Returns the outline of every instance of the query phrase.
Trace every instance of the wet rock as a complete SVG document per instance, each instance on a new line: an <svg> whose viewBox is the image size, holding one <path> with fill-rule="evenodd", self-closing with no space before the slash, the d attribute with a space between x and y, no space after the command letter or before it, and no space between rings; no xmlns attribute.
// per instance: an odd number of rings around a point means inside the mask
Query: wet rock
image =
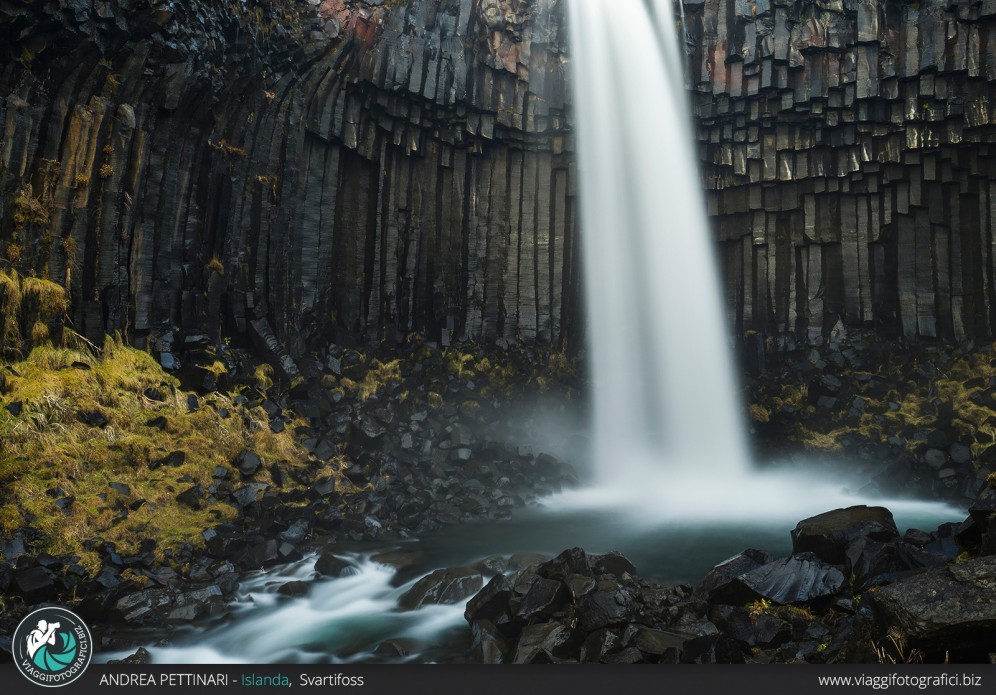
<svg viewBox="0 0 996 695"><path fill-rule="evenodd" d="M540 618L548 618L567 600L567 593L563 584L558 581L535 577L527 592L519 604L516 614L522 619L530 622Z"/></svg>
<svg viewBox="0 0 996 695"><path fill-rule="evenodd" d="M541 577L558 580L563 580L574 573L584 576L592 576L592 570L589 557L582 548L573 548L564 551L553 559L539 566L537 572Z"/></svg>
<svg viewBox="0 0 996 695"><path fill-rule="evenodd" d="M515 649L511 662L518 664L541 663L550 663L569 655L572 634L569 629L557 623L542 623L527 626L523 629Z"/></svg>
<svg viewBox="0 0 996 695"><path fill-rule="evenodd" d="M402 658L410 656L417 648L415 643L411 640L399 639L389 639L379 644L373 652L380 657L393 658Z"/></svg>
<svg viewBox="0 0 996 695"><path fill-rule="evenodd" d="M148 589L122 596L114 605L115 611L125 620L132 622L142 622L158 613L161 609L173 606L173 593L166 589Z"/></svg>
<svg viewBox="0 0 996 695"><path fill-rule="evenodd" d="M315 571L321 575L332 577L338 577L355 572L355 567L349 562L341 558L329 553L324 553L317 560L315 566Z"/></svg>
<svg viewBox="0 0 996 695"><path fill-rule="evenodd" d="M426 604L451 604L460 602L474 595L483 586L483 578L477 570L468 567L437 570L419 580L414 586L399 599L398 603L401 608L407 610L414 610Z"/></svg>
<svg viewBox="0 0 996 695"><path fill-rule="evenodd" d="M23 401L15 401L6 405L5 408L13 417L19 417L23 410Z"/></svg>
<svg viewBox="0 0 996 695"><path fill-rule="evenodd" d="M991 599L996 593L996 556L987 556L962 563L930 570L899 581L878 591L875 595L875 603L891 624L897 626L912 644L927 648L944 649L975 648L996 643L996 603Z"/></svg>
<svg viewBox="0 0 996 695"><path fill-rule="evenodd" d="M509 645L499 630L488 620L481 620L473 623L472 627L473 637L472 650L475 658L478 662L486 664L496 664L505 663L509 652Z"/></svg>
<svg viewBox="0 0 996 695"><path fill-rule="evenodd" d="M697 592L711 601L715 595L719 593L741 575L771 562L772 558L770 554L765 551L753 549L746 549L741 553L726 560L712 568L697 588Z"/></svg>
<svg viewBox="0 0 996 695"><path fill-rule="evenodd" d="M590 559L592 569L597 575L606 574L612 575L620 578L627 574L632 575L636 575L636 568L631 562L619 553L614 552L591 557Z"/></svg>
<svg viewBox="0 0 996 695"><path fill-rule="evenodd" d="M820 560L810 553L803 553L770 563L741 575L722 592L723 600L742 605L752 600L761 598L780 604L803 603L834 595L844 587L845 578L840 570Z"/></svg>
<svg viewBox="0 0 996 695"><path fill-rule="evenodd" d="M846 548L851 541L863 536L883 542L899 539L899 534L890 511L881 507L868 507L863 505L828 512L800 521L792 533L793 553L811 552L819 558L832 564L844 564Z"/></svg>
<svg viewBox="0 0 996 695"><path fill-rule="evenodd" d="M18 534L10 538L0 539L0 551L7 562L13 562L26 552L26 548L23 536Z"/></svg>
<svg viewBox="0 0 996 695"><path fill-rule="evenodd" d="M577 604L576 613L579 628L586 633L597 629L626 622L631 618L637 617L632 598L623 588L613 590L603 591L596 591L582 598Z"/></svg>
<svg viewBox="0 0 996 695"><path fill-rule="evenodd" d="M596 583L593 578L578 574L571 574L566 577L563 582L575 602L580 598L590 593L595 589Z"/></svg>
<svg viewBox="0 0 996 695"><path fill-rule="evenodd" d="M277 590L278 594L286 596L298 597L306 595L310 590L312 586L312 582L300 581L292 581L282 584Z"/></svg>
<svg viewBox="0 0 996 695"><path fill-rule="evenodd" d="M680 663L693 664L720 664L741 663L745 661L741 643L721 635L716 634L693 638L685 642L680 659Z"/></svg>
<svg viewBox="0 0 996 695"><path fill-rule="evenodd" d="M118 660L109 660L106 662L110 665L118 664L137 665L142 665L151 663L152 656L144 647L140 647L133 654Z"/></svg>
<svg viewBox="0 0 996 695"><path fill-rule="evenodd" d="M792 638L792 626L780 618L761 612L752 612L746 608L731 606L715 606L710 614L710 619L725 635L745 643L752 647L768 648L780 645Z"/></svg>
<svg viewBox="0 0 996 695"><path fill-rule="evenodd" d="M508 578L503 574L497 574L475 596L468 601L465 612L465 619L472 623L484 620L495 622L497 618L508 611L509 601L512 595L513 588Z"/></svg>
<svg viewBox="0 0 996 695"><path fill-rule="evenodd" d="M648 628L642 628L636 635L634 646L643 653L657 657L664 657L670 654L671 658L665 660L676 663L683 647L689 636L680 633Z"/></svg>
<svg viewBox="0 0 996 695"><path fill-rule="evenodd" d="M595 663L603 661L607 656L620 647L621 639L618 630L603 629L590 632L585 639L579 653L580 661L587 663Z"/></svg>
<svg viewBox="0 0 996 695"><path fill-rule="evenodd" d="M866 538L861 538L849 544L846 554L846 565L854 589L861 590L876 584L886 584L898 578L901 573L915 569L940 564L944 560L908 543L883 543Z"/></svg>

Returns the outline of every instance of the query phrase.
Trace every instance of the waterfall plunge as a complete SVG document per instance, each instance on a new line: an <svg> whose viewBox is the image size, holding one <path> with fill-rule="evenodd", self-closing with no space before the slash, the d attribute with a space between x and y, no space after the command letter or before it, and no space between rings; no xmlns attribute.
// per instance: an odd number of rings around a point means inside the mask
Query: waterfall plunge
<svg viewBox="0 0 996 695"><path fill-rule="evenodd" d="M595 400L595 455L601 483L631 483L666 465L672 474L707 469L714 476L742 476L748 465L747 448L702 191L670 0L569 0L581 192Z"/></svg>
<svg viewBox="0 0 996 695"><path fill-rule="evenodd" d="M554 511L606 506L639 522L738 523L768 521L791 522L834 507L868 503L885 504L897 513L929 513L953 519L956 512L942 504L898 499L869 499L846 489L847 481L798 470L763 472L752 469L702 190L670 0L568 0L594 394L596 487L551 499L547 505Z"/></svg>

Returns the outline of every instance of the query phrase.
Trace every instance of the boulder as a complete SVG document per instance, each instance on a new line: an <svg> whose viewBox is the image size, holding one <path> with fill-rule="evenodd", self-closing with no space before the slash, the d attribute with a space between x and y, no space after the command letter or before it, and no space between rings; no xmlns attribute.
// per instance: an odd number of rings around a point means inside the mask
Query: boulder
<svg viewBox="0 0 996 695"><path fill-rule="evenodd" d="M163 457L155 460L149 463L150 470L154 470L162 466L175 467L181 466L185 463L186 455L184 451L174 451Z"/></svg>
<svg viewBox="0 0 996 695"><path fill-rule="evenodd" d="M598 575L605 574L609 574L618 577L623 577L624 574L636 575L636 568L627 558L616 552L611 552L601 555L591 556L590 560L593 571Z"/></svg>
<svg viewBox="0 0 996 695"><path fill-rule="evenodd" d="M713 597L718 602L733 605L743 605L753 600L764 599L780 604L803 603L834 595L845 586L845 577L840 570L818 559L811 553L803 553L769 563L741 575Z"/></svg>
<svg viewBox="0 0 996 695"><path fill-rule="evenodd" d="M573 574L579 574L585 576L592 576L592 569L590 559L586 552L580 548L573 548L564 551L554 558L540 565L537 570L537 574L544 578L562 580Z"/></svg>
<svg viewBox="0 0 996 695"><path fill-rule="evenodd" d="M259 456L254 452L250 450L243 450L232 463L243 475L248 477L254 475L262 466L262 462Z"/></svg>
<svg viewBox="0 0 996 695"><path fill-rule="evenodd" d="M475 657L480 663L489 664L505 663L510 648L504 637L491 621L485 619L475 622L472 627L473 637L472 649Z"/></svg>
<svg viewBox="0 0 996 695"><path fill-rule="evenodd" d="M504 574L497 574L472 598L468 601L464 616L469 622L473 623L483 620L494 621L508 612L509 603L513 589L511 582Z"/></svg>
<svg viewBox="0 0 996 695"><path fill-rule="evenodd" d="M483 587L483 579L479 571L469 567L439 569L421 579L399 599L399 606L405 610L415 610L427 604L450 604L457 603L472 596Z"/></svg>
<svg viewBox="0 0 996 695"><path fill-rule="evenodd" d="M964 562L933 569L901 580L875 593L875 603L889 624L898 628L912 645L923 648L948 649L971 648L991 648L996 642L996 578L996 556L986 556Z"/></svg>
<svg viewBox="0 0 996 695"><path fill-rule="evenodd" d="M794 553L810 552L823 561L833 564L843 565L846 560L846 547L852 541L865 535L875 541L886 542L898 539L899 533L891 512L883 507L870 507L862 505L828 512L800 521L792 532L793 548Z"/></svg>
<svg viewBox="0 0 996 695"><path fill-rule="evenodd" d="M48 570L40 566L36 566L16 572L13 577L13 584L18 594L22 596L30 603L53 598L57 589L54 575Z"/></svg>
<svg viewBox="0 0 996 695"><path fill-rule="evenodd" d="M732 557L713 567L695 590L709 601L715 595L741 575L764 565L772 561L772 557L769 552L753 549L747 549L737 555Z"/></svg>
<svg viewBox="0 0 996 695"><path fill-rule="evenodd" d="M144 647L140 647L137 651L130 655L121 659L110 660L106 663L110 665L122 664L133 665L142 665L150 663L152 658L151 654Z"/></svg>
<svg viewBox="0 0 996 695"><path fill-rule="evenodd" d="M519 604L516 615L527 621L532 621L538 618L548 618L567 601L567 591L561 582L536 576L529 589Z"/></svg>
<svg viewBox="0 0 996 695"><path fill-rule="evenodd" d="M317 560L314 568L317 573L324 576L337 577L352 573L356 570L351 563L330 553L324 553Z"/></svg>
<svg viewBox="0 0 996 695"><path fill-rule="evenodd" d="M727 637L731 637L747 644L752 647L769 648L780 645L792 638L792 626L778 617L761 612L752 612L748 608L733 606L715 606L710 614L711 620Z"/></svg>
<svg viewBox="0 0 996 695"><path fill-rule="evenodd" d="M180 492L176 497L179 503L194 509L199 509L201 505L201 501L204 495L204 489L200 484L196 484Z"/></svg>
<svg viewBox="0 0 996 695"><path fill-rule="evenodd" d="M621 624L627 622L631 619L637 617L635 613L632 598L622 586L614 590L596 591L582 598L577 605L576 612L577 623L581 630L588 632L604 627Z"/></svg>
<svg viewBox="0 0 996 695"><path fill-rule="evenodd" d="M523 629L518 642L511 663L521 664L536 663L551 663L568 656L572 633L570 629L558 623L541 623L528 626Z"/></svg>

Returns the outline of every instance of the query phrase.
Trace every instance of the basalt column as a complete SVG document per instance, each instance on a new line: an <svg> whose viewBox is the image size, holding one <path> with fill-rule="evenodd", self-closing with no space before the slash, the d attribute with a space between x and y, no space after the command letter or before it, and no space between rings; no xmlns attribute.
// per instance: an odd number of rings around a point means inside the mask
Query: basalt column
<svg viewBox="0 0 996 695"><path fill-rule="evenodd" d="M294 369L289 359L327 340L398 340L417 330L436 340L506 340L562 346L579 324L577 255L566 58L557 3L484 0L410 0L406 2L217 0L165 3L148 0L111 0L100 2L3 0L0 8L0 252L18 272L48 276L70 286L74 326L93 340L115 330L165 350L176 331L251 337Z"/></svg>
<svg viewBox="0 0 996 695"><path fill-rule="evenodd" d="M710 209L721 246L731 323L785 339L788 345L817 340L840 320L914 338L933 337L962 341L990 337L996 332L996 72L996 1L925 0L916 4L889 0L686 0L690 79L697 97L696 116Z"/></svg>

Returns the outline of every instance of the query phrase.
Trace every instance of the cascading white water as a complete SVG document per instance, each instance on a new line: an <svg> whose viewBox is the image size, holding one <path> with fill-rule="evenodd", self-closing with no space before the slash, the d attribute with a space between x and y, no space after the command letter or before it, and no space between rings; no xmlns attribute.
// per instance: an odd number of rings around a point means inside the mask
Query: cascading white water
<svg viewBox="0 0 996 695"><path fill-rule="evenodd" d="M704 201L693 144L694 140L670 0L568 0L582 212L595 409L595 460L601 483L630 485L666 468L671 476L699 473L707 466L710 478L741 477L750 465Z"/></svg>
<svg viewBox="0 0 996 695"><path fill-rule="evenodd" d="M762 472L752 468L700 177L671 0L567 0L584 244L595 419L594 454L598 486L548 499L550 509L611 508L634 524L701 523L789 522L838 506L873 503L888 505L894 511L932 510L940 515L953 513L942 505L894 499L869 499L846 488L849 482L798 468Z"/></svg>

